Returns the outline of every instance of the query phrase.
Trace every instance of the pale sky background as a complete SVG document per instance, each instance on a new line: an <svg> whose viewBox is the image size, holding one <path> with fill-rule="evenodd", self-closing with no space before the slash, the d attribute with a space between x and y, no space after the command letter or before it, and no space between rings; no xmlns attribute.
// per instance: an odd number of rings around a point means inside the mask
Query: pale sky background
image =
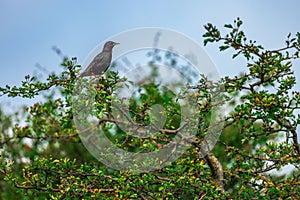
<svg viewBox="0 0 300 200"><path fill-rule="evenodd" d="M61 59L52 51L52 46L58 46L68 57L77 57L79 64L83 62L91 50L111 36L130 29L145 27L161 27L178 31L192 38L203 46L203 41L204 25L209 22L218 26L224 34L223 24L230 23L239 16L244 22L243 29L249 39L255 40L266 48L282 48L289 31L293 34L300 30L300 1L296 0L281 1L277 0L229 0L225 1L169 0L109 0L105 1L53 0L49 1L35 0L0 0L0 86L17 84L24 80L24 76L38 70L35 64L39 63L50 72L58 70ZM232 61L231 56L232 51L224 52L219 52L218 45L214 44L204 48L215 64L221 76L233 76L245 69L245 60L241 57ZM300 80L300 62L296 61L295 66L296 75ZM6 101L11 101L7 98L0 98L0 106ZM300 88L298 82L296 88ZM12 102L9 106L15 106Z"/></svg>

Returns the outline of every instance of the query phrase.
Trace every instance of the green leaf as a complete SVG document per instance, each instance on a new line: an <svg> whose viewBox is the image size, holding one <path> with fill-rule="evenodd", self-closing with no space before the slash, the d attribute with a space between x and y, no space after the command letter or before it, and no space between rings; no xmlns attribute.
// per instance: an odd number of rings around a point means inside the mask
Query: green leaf
<svg viewBox="0 0 300 200"><path fill-rule="evenodd" d="M244 23L240 20L238 20L237 23L237 27L239 27Z"/></svg>
<svg viewBox="0 0 300 200"><path fill-rule="evenodd" d="M208 38L204 40L204 45L205 47L207 43L210 42L214 42L216 40L212 38Z"/></svg>
<svg viewBox="0 0 300 200"><path fill-rule="evenodd" d="M223 51L229 48L229 46L228 45L224 45L219 47L220 51Z"/></svg>
<svg viewBox="0 0 300 200"><path fill-rule="evenodd" d="M229 28L232 29L234 27L230 24L225 24L224 26L225 28Z"/></svg>
<svg viewBox="0 0 300 200"><path fill-rule="evenodd" d="M161 186L160 186L158 190L161 191L165 189L165 187Z"/></svg>

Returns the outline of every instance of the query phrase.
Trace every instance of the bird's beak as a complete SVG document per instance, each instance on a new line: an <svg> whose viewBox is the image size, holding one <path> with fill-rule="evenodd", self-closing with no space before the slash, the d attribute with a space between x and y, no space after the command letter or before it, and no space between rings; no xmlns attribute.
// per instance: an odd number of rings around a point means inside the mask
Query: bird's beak
<svg viewBox="0 0 300 200"><path fill-rule="evenodd" d="M114 41L114 46L117 45L119 45L121 43L115 42Z"/></svg>

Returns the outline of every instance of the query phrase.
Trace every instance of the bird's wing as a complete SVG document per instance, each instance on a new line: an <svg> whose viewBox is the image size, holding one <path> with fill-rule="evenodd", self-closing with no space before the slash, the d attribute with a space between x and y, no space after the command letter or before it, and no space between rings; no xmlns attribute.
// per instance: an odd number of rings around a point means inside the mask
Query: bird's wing
<svg viewBox="0 0 300 200"><path fill-rule="evenodd" d="M88 76L93 74L95 75L99 75L104 71L105 71L108 66L109 66L110 62L109 54L108 56L105 52L101 52L101 53L97 55L89 65L85 71L83 72L81 76Z"/></svg>

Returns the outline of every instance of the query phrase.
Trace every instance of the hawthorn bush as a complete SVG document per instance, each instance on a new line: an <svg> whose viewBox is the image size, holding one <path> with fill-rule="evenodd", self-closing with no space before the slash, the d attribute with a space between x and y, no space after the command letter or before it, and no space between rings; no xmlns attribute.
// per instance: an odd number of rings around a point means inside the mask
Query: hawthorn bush
<svg viewBox="0 0 300 200"><path fill-rule="evenodd" d="M27 107L13 115L8 115L1 111L0 138L1 155L0 160L0 193L2 199L276 199L298 199L300 192L300 147L298 141L297 128L300 123L300 92L293 90L296 80L292 67L292 60L299 59L300 41L300 32L293 37L289 33L285 46L279 49L269 50L247 38L241 29L242 21L238 18L234 23L224 25L229 32L223 36L217 28L211 24L205 25L204 44L213 43L221 43L220 52L230 49L234 51L233 57L242 56L247 60L247 69L245 73L230 77L224 77L216 83L212 83L203 75L198 85L188 86L183 89L194 91L193 99L198 103L197 128L191 147L177 160L163 168L152 172L135 174L130 172L114 170L102 164L87 151L79 136L82 131L75 128L72 101L73 91L81 66L76 64L76 59L64 59L62 64L64 71L59 74L50 74L45 82L28 75L20 86L6 86L0 88L0 95L27 99L42 95L44 100ZM114 135L110 132L116 123L108 114L106 120L102 120L100 125L106 132L111 141L131 152L149 152L159 150L173 138L180 129L180 107L173 93L167 90L159 90L156 84L147 84L140 86L145 92L140 96L142 103L137 99L130 99L130 116L135 122L147 124L150 120L146 109L157 102L167 109L166 123L157 137L144 139L136 138L116 128ZM222 94L222 104L231 109L224 117L221 135L212 152L202 149L203 139L211 127L207 120L214 105L211 100ZM99 78L95 98L95 113L110 113L113 90L119 82L127 82L116 73L109 72ZM286 166L290 166L291 170L283 175L276 172ZM220 85L224 86L221 93L211 93ZM176 60L171 62L174 67L178 64ZM155 66L155 57L151 65ZM171 57L166 56L167 61Z"/></svg>

